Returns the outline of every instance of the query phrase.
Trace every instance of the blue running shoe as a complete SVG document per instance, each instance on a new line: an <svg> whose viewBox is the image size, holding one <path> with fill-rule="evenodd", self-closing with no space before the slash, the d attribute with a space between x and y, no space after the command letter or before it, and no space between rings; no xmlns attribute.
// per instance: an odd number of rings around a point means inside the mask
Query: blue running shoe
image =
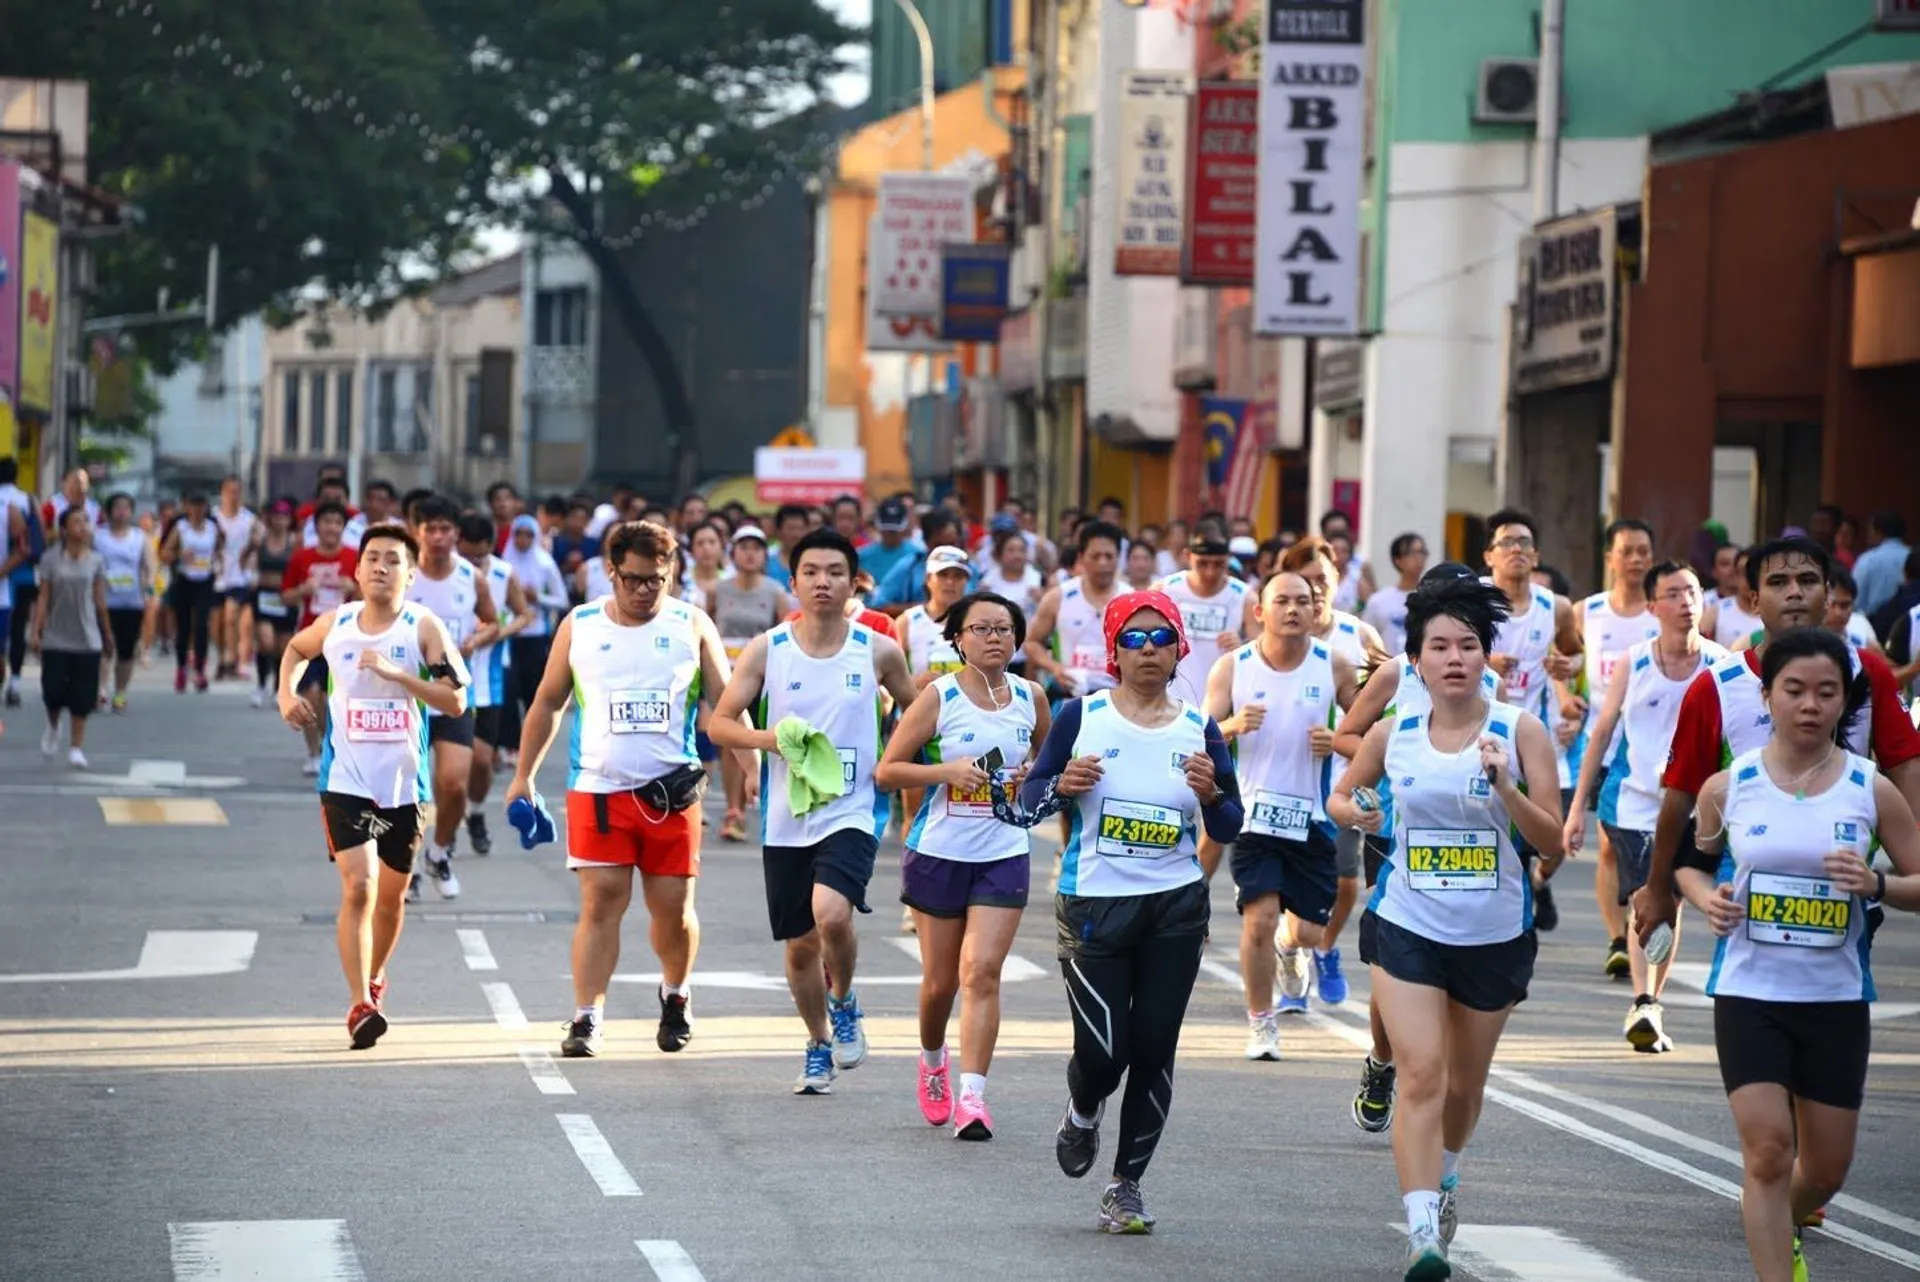
<svg viewBox="0 0 1920 1282"><path fill-rule="evenodd" d="M856 994L850 991L843 1001L828 996L828 1013L832 1028L832 1053L835 1067L842 1071L854 1069L863 1063L868 1053L868 1045L863 1026L863 1015Z"/></svg>
<svg viewBox="0 0 1920 1282"><path fill-rule="evenodd" d="M835 1074L832 1048L829 1043L809 1041L806 1048L803 1072L793 1085L793 1093L799 1095L826 1095L832 1093L832 1084Z"/></svg>
<svg viewBox="0 0 1920 1282"><path fill-rule="evenodd" d="M1322 1003L1329 1005L1342 1005L1348 997L1348 985L1343 973L1339 948L1334 948L1323 955L1317 952L1313 954L1317 990Z"/></svg>
<svg viewBox="0 0 1920 1282"><path fill-rule="evenodd" d="M1277 1015L1303 1015L1308 1013L1309 1009L1308 999L1303 995L1293 996L1282 993L1277 1000L1276 1011Z"/></svg>

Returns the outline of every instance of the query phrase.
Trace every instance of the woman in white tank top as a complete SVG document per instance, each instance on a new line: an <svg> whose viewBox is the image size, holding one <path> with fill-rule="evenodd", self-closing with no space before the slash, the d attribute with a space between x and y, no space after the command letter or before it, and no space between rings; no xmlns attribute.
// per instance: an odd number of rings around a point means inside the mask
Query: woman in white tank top
<svg viewBox="0 0 1920 1282"><path fill-rule="evenodd" d="M951 1122L957 1139L986 1140L993 1132L983 1094L999 1024L999 977L1027 901L1030 873L1028 832L995 818L994 791L1017 790L1051 723L1047 703L1039 686L1007 671L1025 640L1025 615L1015 603L995 593L966 596L946 613L944 636L964 664L960 672L936 678L902 716L874 777L879 788L922 790L923 800L908 832L902 866L902 900L913 912L924 967L919 992L918 1100L925 1120L936 1126ZM967 958L962 1026L961 1089L955 1102L944 1034L962 981L962 956Z"/></svg>
<svg viewBox="0 0 1920 1282"><path fill-rule="evenodd" d="M1853 1157L1871 1042L1869 1004L1876 998L1869 965L1872 903L1909 911L1920 909L1920 840L1913 813L1897 788L1865 758L1841 748L1842 725L1869 697L1842 638L1804 627L1771 638L1760 673L1774 729L1768 742L1706 781L1698 797L1698 848L1718 869L1687 863L1675 870L1679 887L1719 936L1706 990L1713 999L1717 1055L1744 1156L1741 1215L1755 1273L1763 1279L1804 1276L1798 1225L1840 1191ZM1898 874L1872 871L1868 858L1877 838Z"/></svg>
<svg viewBox="0 0 1920 1282"><path fill-rule="evenodd" d="M1535 954L1531 882L1515 846L1515 831L1540 852L1542 873L1550 877L1563 849L1553 753L1546 727L1535 715L1481 694L1487 656L1509 605L1502 589L1466 579L1425 585L1408 600L1408 646L1432 702L1425 712L1375 724L1327 802L1334 821L1377 832L1383 824L1378 806L1357 807L1355 793L1392 778L1395 849L1379 878L1360 928L1362 958L1371 965L1375 1001L1396 1058L1402 1090L1392 1140L1409 1228L1408 1276L1445 1276L1447 1250L1456 1224L1458 1164L1479 1116L1488 1068L1512 1007L1526 996ZM1544 782L1528 795L1527 780Z"/></svg>

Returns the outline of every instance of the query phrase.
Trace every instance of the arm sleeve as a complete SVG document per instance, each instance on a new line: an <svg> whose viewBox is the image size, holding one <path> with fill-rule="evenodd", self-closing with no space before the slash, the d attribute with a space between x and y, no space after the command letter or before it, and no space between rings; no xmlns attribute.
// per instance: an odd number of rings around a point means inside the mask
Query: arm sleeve
<svg viewBox="0 0 1920 1282"><path fill-rule="evenodd" d="M1028 809L1036 808L1051 790L1053 785L1071 759L1073 747L1080 731L1082 702L1078 698L1064 702L1053 720L1049 731L1021 788L1020 801Z"/></svg>
<svg viewBox="0 0 1920 1282"><path fill-rule="evenodd" d="M1721 756L1722 742L1719 702L1712 671L1703 671L1696 676L1684 695L1662 780L1663 787L1697 796L1707 780L1722 768Z"/></svg>
<svg viewBox="0 0 1920 1282"><path fill-rule="evenodd" d="M1220 795L1213 804L1202 808L1203 823L1209 837L1223 845L1234 841L1240 833L1244 818L1243 807L1238 788L1233 757L1216 722L1209 717L1206 728L1206 749L1214 767Z"/></svg>
<svg viewBox="0 0 1920 1282"><path fill-rule="evenodd" d="M1916 730L1900 698L1890 665L1882 655L1863 650L1858 656L1871 684L1871 749L1881 771L1888 771L1920 756L1920 730Z"/></svg>

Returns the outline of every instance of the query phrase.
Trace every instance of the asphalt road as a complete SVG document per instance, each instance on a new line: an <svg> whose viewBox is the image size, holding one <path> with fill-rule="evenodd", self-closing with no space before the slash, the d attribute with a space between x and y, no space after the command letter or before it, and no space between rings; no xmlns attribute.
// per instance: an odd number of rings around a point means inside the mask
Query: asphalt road
<svg viewBox="0 0 1920 1282"><path fill-rule="evenodd" d="M178 697L146 673L129 715L97 718L86 776L40 759L35 708L12 711L0 755L0 1280L69 1279L661 1279L896 1279L942 1274L1013 1279L1398 1278L1404 1239L1388 1139L1359 1132L1348 1117L1364 1040L1364 980L1347 940L1355 998L1284 1025L1284 1063L1246 1063L1230 889L1216 888L1216 944L1184 1029L1173 1120L1144 1186L1160 1227L1151 1239L1107 1239L1094 1230L1100 1182L1065 1180L1051 1158L1070 1032L1051 954L1044 869L1005 986L1005 1025L990 1091L999 1132L991 1144L963 1145L920 1121L913 1099L915 957L899 931L897 849L884 850L862 936L860 983L874 1055L820 1100L790 1095L803 1044L767 933L756 849L710 843L701 882L695 1042L678 1057L657 1052L644 924L631 925L602 1058L559 1061L575 893L556 848L461 859L462 897L412 912L392 970L391 1033L372 1053L347 1052L331 920L338 894L294 736L234 686ZM1457 1276L1494 1280L1673 1282L1747 1275L1737 1213L1738 1149L1715 1069L1706 999L1678 984L1668 1001L1675 1054L1635 1056L1618 1037L1626 986L1604 980L1588 866L1562 873L1563 927L1544 940L1532 997L1509 1025L1482 1125L1464 1165ZM1847 1194L1808 1247L1814 1278L1864 1282L1920 1276L1920 924L1907 917L1883 930L1875 960L1883 998L1859 1153ZM1701 971L1709 948L1696 930L1681 953Z"/></svg>

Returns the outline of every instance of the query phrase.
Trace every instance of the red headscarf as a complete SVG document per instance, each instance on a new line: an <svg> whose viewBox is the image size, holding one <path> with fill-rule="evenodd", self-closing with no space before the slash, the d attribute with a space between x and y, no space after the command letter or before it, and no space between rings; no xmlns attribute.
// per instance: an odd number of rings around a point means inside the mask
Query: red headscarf
<svg viewBox="0 0 1920 1282"><path fill-rule="evenodd" d="M1108 661L1108 673L1117 680L1120 676L1117 660L1117 637L1130 617L1142 610L1153 610L1166 618L1178 637L1176 661L1184 659L1191 650L1185 635L1181 612L1170 597L1157 589L1125 593L1114 597L1107 606L1103 618L1103 629Z"/></svg>

